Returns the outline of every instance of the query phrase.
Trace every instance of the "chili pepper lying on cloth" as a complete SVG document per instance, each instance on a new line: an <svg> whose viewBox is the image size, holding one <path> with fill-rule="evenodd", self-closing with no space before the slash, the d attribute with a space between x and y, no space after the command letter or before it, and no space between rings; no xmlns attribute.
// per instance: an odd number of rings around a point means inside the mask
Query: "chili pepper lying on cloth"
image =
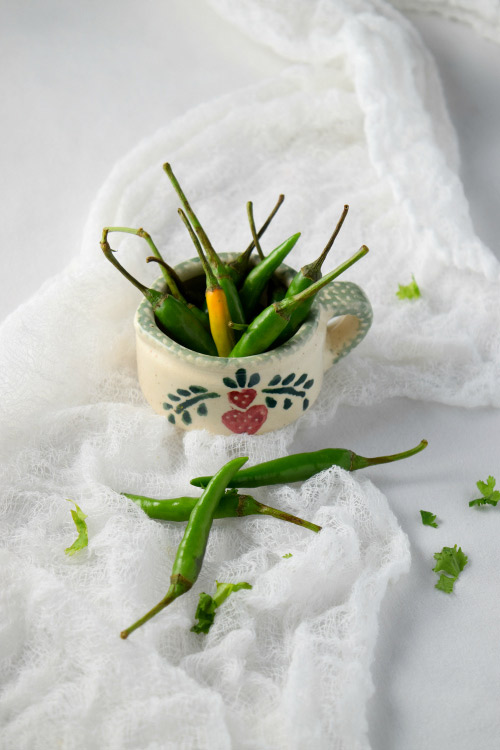
<svg viewBox="0 0 500 750"><path fill-rule="evenodd" d="M428 444L427 440L422 440L419 444L410 450L390 455L372 458L362 457L347 449L324 449L313 452L294 454L258 464L236 473L227 487L237 487L254 488L263 486L304 481L318 473L334 466L338 466L348 471L354 471L372 466L401 460L414 455L424 449ZM212 478L209 476L200 476L191 480L191 484L198 487L205 487Z"/></svg>
<svg viewBox="0 0 500 750"><path fill-rule="evenodd" d="M191 512L183 537L177 551L171 574L171 584L164 598L147 613L133 624L121 632L121 636L124 640L135 630L157 614L177 598L187 592L197 580L202 565L214 514L221 499L229 483L234 475L248 459L248 457L234 458L224 465L209 481L206 488Z"/></svg>
<svg viewBox="0 0 500 750"><path fill-rule="evenodd" d="M240 495L235 488L227 491L220 501L212 518L217 519L255 515L266 515L301 526L315 532L319 532L322 527L281 510L262 504L250 495ZM127 493L121 493L126 497L134 501L150 518L174 522L182 522L187 521L199 498L185 496L171 499L156 499L144 496Z"/></svg>

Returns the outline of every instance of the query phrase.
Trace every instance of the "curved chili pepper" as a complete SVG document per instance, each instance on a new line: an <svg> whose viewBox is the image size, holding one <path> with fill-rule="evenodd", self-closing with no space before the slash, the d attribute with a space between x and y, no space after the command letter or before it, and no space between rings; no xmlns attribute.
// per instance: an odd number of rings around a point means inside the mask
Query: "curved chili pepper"
<svg viewBox="0 0 500 750"><path fill-rule="evenodd" d="M198 308L196 305L187 301L183 295L179 291L180 300L186 305L208 332L210 329L209 319L207 312ZM165 269L169 275L173 278L173 270L164 260L157 257L150 256L146 258L146 263L155 262Z"/></svg>
<svg viewBox="0 0 500 750"><path fill-rule="evenodd" d="M354 471L372 466L401 460L417 454L428 445L428 440L422 440L417 446L409 450L395 454L372 458L362 457L347 449L323 449L318 451L295 454L258 464L238 472L227 486L253 488L284 483L285 484L306 480L318 473L334 466L338 466L348 471ZM204 487L210 480L211 476L203 476L192 479L190 483L198 487Z"/></svg>
<svg viewBox="0 0 500 750"><path fill-rule="evenodd" d="M310 297L316 294L324 287L369 252L367 246L362 246L356 254L302 292L292 297L286 297L279 302L273 303L263 310L252 322L230 353L230 357L243 357L258 354L265 351L272 346L289 321L293 310Z"/></svg>
<svg viewBox="0 0 500 750"><path fill-rule="evenodd" d="M180 199L192 225L207 255L210 264L218 282L224 291L226 297L231 319L236 323L244 323L246 322L243 308L235 285L228 268L219 257L211 244L209 239L192 209L177 180L171 168L170 164L166 163L163 167Z"/></svg>
<svg viewBox="0 0 500 750"><path fill-rule="evenodd" d="M251 496L238 494L237 490L233 489L226 492L220 501L213 516L214 519L241 517L253 515L266 515L301 526L315 532L319 532L322 527L281 510L262 504ZM174 522L181 522L188 521L191 513L199 498L192 497L182 497L170 499L156 499L144 496L127 493L121 493L126 497L134 501L150 518L155 519Z"/></svg>
<svg viewBox="0 0 500 750"><path fill-rule="evenodd" d="M184 346L198 352L213 356L217 355L216 347L210 335L185 304L176 299L170 294L152 289L145 286L136 279L119 263L107 241L107 230L104 228L101 247L106 258L137 288L142 292L152 307L158 326L175 340Z"/></svg>
<svg viewBox="0 0 500 750"><path fill-rule="evenodd" d="M324 249L318 258L313 262L302 267L292 280L286 293L285 297L290 297L303 291L320 279L322 275L321 268L341 228L349 209L349 205L345 205L339 220L333 233ZM305 301L292 312L289 322L276 341L276 345L280 345L293 336L307 317L314 301L313 296Z"/></svg>
<svg viewBox="0 0 500 750"><path fill-rule="evenodd" d="M247 318L249 320L259 301L260 296L274 272L281 264L293 248L300 237L300 233L296 233L278 246L257 265L249 272L239 292L240 298Z"/></svg>
<svg viewBox="0 0 500 750"><path fill-rule="evenodd" d="M183 537L179 545L173 565L171 576L171 583L166 595L157 605L132 625L124 630L120 634L123 639L127 638L129 634L141 626L167 606L175 599L188 591L196 581L201 569L214 514L228 484L234 475L248 459L247 457L233 459L224 465L212 478L191 512Z"/></svg>
<svg viewBox="0 0 500 750"><path fill-rule="evenodd" d="M252 251L255 246L255 241L253 238L252 241L243 253L242 253L234 260L227 264L234 282L238 286L244 278L247 272L250 258ZM267 229L284 200L285 196L281 194L278 199L277 203L263 225L257 233L257 240L261 237Z"/></svg>

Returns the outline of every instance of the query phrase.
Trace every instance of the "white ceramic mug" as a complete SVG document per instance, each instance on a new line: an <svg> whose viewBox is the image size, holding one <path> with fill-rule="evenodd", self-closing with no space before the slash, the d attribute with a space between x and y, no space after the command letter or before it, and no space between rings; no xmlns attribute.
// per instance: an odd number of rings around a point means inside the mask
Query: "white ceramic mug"
<svg viewBox="0 0 500 750"><path fill-rule="evenodd" d="M139 306L135 318L138 376L145 398L156 412L166 416L170 422L183 429L205 429L216 434L262 434L282 427L298 419L316 400L320 392L324 372L359 343L367 333L372 321L372 308L364 292L353 282L334 281L318 293L309 315L296 334L284 344L271 351L247 357L231 358L214 357L194 352L173 341L157 327L150 304L144 299ZM181 279L185 281L203 274L199 259L192 259L179 265L175 269ZM283 264L276 273L287 287L296 272ZM164 280L159 278L153 286L157 289L163 288ZM235 256L221 255L230 260Z"/></svg>

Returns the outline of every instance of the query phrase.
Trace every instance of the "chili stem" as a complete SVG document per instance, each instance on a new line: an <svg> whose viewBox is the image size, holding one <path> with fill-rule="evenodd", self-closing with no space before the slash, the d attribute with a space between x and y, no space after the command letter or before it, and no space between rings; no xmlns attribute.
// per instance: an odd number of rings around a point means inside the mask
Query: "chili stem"
<svg viewBox="0 0 500 750"><path fill-rule="evenodd" d="M126 227L105 227L108 233L112 232L129 233L145 239L154 255L160 262L164 261L160 252L157 248L150 235L142 228L137 229ZM167 283L171 288L172 294L178 298L179 291L175 283L171 286L172 279L171 275L166 269L170 268L165 264L162 268L162 273Z"/></svg>
<svg viewBox="0 0 500 750"><path fill-rule="evenodd" d="M253 213L253 204L250 200L247 203L247 214L250 227L253 239L254 245L262 261L265 257L264 255L259 242L259 238L256 230Z"/></svg>
<svg viewBox="0 0 500 750"><path fill-rule="evenodd" d="M283 511L264 505L260 504L259 512L264 515L268 515L278 519L292 523L308 529L317 533L321 530L321 527L313 523Z"/></svg>
<svg viewBox="0 0 500 750"><path fill-rule="evenodd" d="M145 261L148 263L154 262L160 265L163 275L173 296L180 301L185 303L187 301L185 299L179 290L178 287L173 278L172 272L173 270L162 258L155 256L148 256Z"/></svg>
<svg viewBox="0 0 500 750"><path fill-rule="evenodd" d="M260 239L263 235L267 229L275 215L279 209L285 198L284 194L280 194L277 203L260 229L257 234L257 237ZM242 255L250 255L255 245L254 240L253 239Z"/></svg>
<svg viewBox="0 0 500 750"><path fill-rule="evenodd" d="M334 231L323 251L316 261L310 264L307 275L312 274L311 278L315 278L320 270L324 261L341 229L350 207L346 204L344 208Z"/></svg>
<svg viewBox="0 0 500 750"><path fill-rule="evenodd" d="M125 640L132 632L140 627L145 623L152 618L172 602L178 595L175 591L176 585L171 585L165 597L147 613L133 624L121 632L120 637Z"/></svg>
<svg viewBox="0 0 500 750"><path fill-rule="evenodd" d="M180 199L192 225L208 257L208 259L214 271L223 264L212 245L206 233L200 223L175 176L169 163L164 163L163 168L170 180L177 194Z"/></svg>
<svg viewBox="0 0 500 750"><path fill-rule="evenodd" d="M352 461L352 466L351 470L355 470L372 466L401 460L414 455L423 450L428 444L427 440L423 439L418 445L413 448L406 451L390 455L378 457L368 458L353 454Z"/></svg>

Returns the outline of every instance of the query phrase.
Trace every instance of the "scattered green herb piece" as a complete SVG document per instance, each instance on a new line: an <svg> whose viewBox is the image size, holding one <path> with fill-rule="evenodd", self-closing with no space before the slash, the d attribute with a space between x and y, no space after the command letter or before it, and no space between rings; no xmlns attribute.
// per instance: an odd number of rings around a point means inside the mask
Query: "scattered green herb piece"
<svg viewBox="0 0 500 750"><path fill-rule="evenodd" d="M495 489L496 481L493 476L489 476L486 483L479 480L476 484L477 487L482 494L482 497L473 500L469 502L469 506L480 506L488 504L496 506L500 498L500 491Z"/></svg>
<svg viewBox="0 0 500 750"><path fill-rule="evenodd" d="M85 522L87 516L75 502L69 499L68 502L72 502L75 506L76 510L71 510L72 517L78 532L78 536L71 546L65 549L66 554L71 555L88 545L88 535L87 526Z"/></svg>
<svg viewBox="0 0 500 750"><path fill-rule="evenodd" d="M235 583L237 584L216 582L217 589L213 597L203 592L200 595L199 601L195 616L198 621L191 629L192 632L201 633L208 633L210 628L214 621L216 609L228 598L230 594L242 589L252 589L251 585L245 582Z"/></svg>
<svg viewBox="0 0 500 750"><path fill-rule="evenodd" d="M416 299L421 297L421 293L417 283L413 275L412 276L412 282L407 285L398 285L398 290L395 295L400 299Z"/></svg>
<svg viewBox="0 0 500 750"><path fill-rule="evenodd" d="M423 525L431 526L436 528L439 526L436 522L436 515L435 515L428 511L420 510Z"/></svg>
<svg viewBox="0 0 500 750"><path fill-rule="evenodd" d="M454 585L460 573L464 568L468 561L468 557L463 553L460 547L457 550L457 544L452 547L443 547L442 551L434 554L434 558L437 562L433 570L437 573L441 572L441 575L435 587L447 593L452 593Z"/></svg>
<svg viewBox="0 0 500 750"><path fill-rule="evenodd" d="M293 556L292 553L286 553L286 554L282 556L285 559L291 558Z"/></svg>

